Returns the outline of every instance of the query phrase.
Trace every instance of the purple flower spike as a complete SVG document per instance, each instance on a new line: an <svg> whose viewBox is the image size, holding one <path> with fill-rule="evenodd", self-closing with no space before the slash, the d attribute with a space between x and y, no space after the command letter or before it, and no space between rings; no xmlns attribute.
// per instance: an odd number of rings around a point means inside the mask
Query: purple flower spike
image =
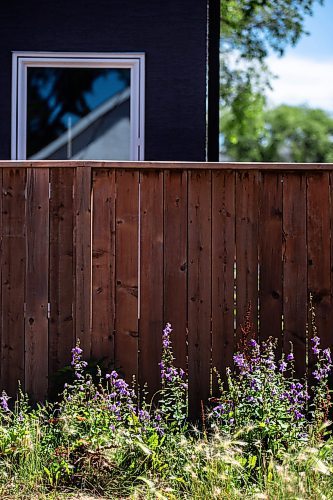
<svg viewBox="0 0 333 500"><path fill-rule="evenodd" d="M323 349L323 354L326 360L330 363L332 363L331 357L331 353L329 348L328 348L324 350Z"/></svg>
<svg viewBox="0 0 333 500"><path fill-rule="evenodd" d="M11 398L5 393L7 392L3 391L1 396L0 399L0 405L2 409L4 412L8 412L10 411L8 405L8 400Z"/></svg>
<svg viewBox="0 0 333 500"><path fill-rule="evenodd" d="M320 346L320 341L319 337L316 336L312 338L311 341L313 345L312 348L312 350L315 355L319 355L320 353L319 344Z"/></svg>
<svg viewBox="0 0 333 500"><path fill-rule="evenodd" d="M281 361L279 368L279 371L282 373L286 371L287 367L287 363L285 361Z"/></svg>

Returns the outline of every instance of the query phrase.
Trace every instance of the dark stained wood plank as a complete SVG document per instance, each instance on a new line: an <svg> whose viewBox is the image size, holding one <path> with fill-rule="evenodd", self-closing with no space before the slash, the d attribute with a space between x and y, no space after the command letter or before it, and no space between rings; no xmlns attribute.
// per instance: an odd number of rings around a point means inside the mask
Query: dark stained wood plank
<svg viewBox="0 0 333 500"><path fill-rule="evenodd" d="M3 320L2 297L2 284L3 262L3 204L3 169L0 172L0 392L2 385L2 377L1 368L3 356L2 357L3 337L3 332L2 328L3 324Z"/></svg>
<svg viewBox="0 0 333 500"><path fill-rule="evenodd" d="M163 172L140 172L140 292L139 296L140 308L139 352L139 384L147 383L150 394L154 394L160 386L159 368L158 364L161 358L163 307Z"/></svg>
<svg viewBox="0 0 333 500"><path fill-rule="evenodd" d="M111 169L93 171L93 228L92 251L92 342L91 350L92 357L100 362L104 360L107 365L114 364L114 339L115 317L115 171Z"/></svg>
<svg viewBox="0 0 333 500"><path fill-rule="evenodd" d="M262 174L260 197L259 243L260 294L259 298L260 328L260 340L267 340L270 336L278 339L278 349L280 355L282 351L282 313L283 307L282 252L283 235L282 228L282 178L281 174L270 172Z"/></svg>
<svg viewBox="0 0 333 500"><path fill-rule="evenodd" d="M80 340L81 346L84 352L83 356L87 359L91 357L91 268L92 264L91 245L91 167L86 168L78 167L75 172L74 187L75 225L74 232L75 240L75 309L74 313L75 321L76 338Z"/></svg>
<svg viewBox="0 0 333 500"><path fill-rule="evenodd" d="M312 293L312 300L316 316L316 324L323 348L333 347L333 339L332 335L333 327L333 319L331 285L331 242L329 237L331 230L331 199L329 173L316 173L307 175L307 245L308 253L307 257L308 263L308 293ZM309 342L309 364L310 372L312 372L315 362L312 351L312 346ZM309 331L311 338L311 317L309 323L310 330Z"/></svg>
<svg viewBox="0 0 333 500"><path fill-rule="evenodd" d="M26 230L27 258L26 293L25 345L25 388L34 400L43 400L46 396L48 388L48 281L49 259L49 169L27 169L27 195Z"/></svg>
<svg viewBox="0 0 333 500"><path fill-rule="evenodd" d="M164 325L168 322L172 324L173 332L171 337L175 360L175 365L186 370L187 364L186 330L187 328L187 171L166 171L164 175Z"/></svg>
<svg viewBox="0 0 333 500"><path fill-rule="evenodd" d="M19 380L24 387L24 307L25 301L25 265L26 261L25 234L26 223L25 218L25 199L26 171L13 168L3 170L2 187L1 195L2 199L2 244L1 248L2 300L2 315L1 328L2 332L1 347L1 389L5 389L11 397L15 397Z"/></svg>
<svg viewBox="0 0 333 500"><path fill-rule="evenodd" d="M52 384L54 374L61 368L70 364L71 358L71 350L75 342L75 336L73 316L74 296L74 275L73 242L74 215L73 196L74 169L50 168L50 248L49 253L50 259L49 282L50 310L49 333L49 379Z"/></svg>
<svg viewBox="0 0 333 500"><path fill-rule="evenodd" d="M307 311L307 263L306 230L306 177L301 174L285 174L283 178L283 232L284 236L283 267L284 284L283 289L283 312L284 332L283 345L286 352L290 351L290 342L292 342L295 354L295 370L297 376L303 376L306 368L306 333Z"/></svg>
<svg viewBox="0 0 333 500"><path fill-rule="evenodd" d="M139 233L139 171L117 171L116 178L117 193L116 208L116 323L115 348L115 367L129 382L134 374L138 379L138 255Z"/></svg>
<svg viewBox="0 0 333 500"><path fill-rule="evenodd" d="M258 321L258 213L259 191L259 173L256 171L252 172L237 172L236 177L236 294L237 316L237 326L236 335L238 344L241 334L240 327L244 322L246 312L249 306L251 307L251 320L254 326L254 329L257 333Z"/></svg>
<svg viewBox="0 0 333 500"><path fill-rule="evenodd" d="M189 397L189 414L192 418L200 414L201 400L205 405L210 394L211 343L211 170L189 172L188 243L188 331Z"/></svg>
<svg viewBox="0 0 333 500"><path fill-rule="evenodd" d="M212 366L217 369L224 381L227 367L233 368L234 338L234 274L235 250L235 172L217 172L213 171L212 176ZM213 372L213 393L216 394L218 389L216 376Z"/></svg>

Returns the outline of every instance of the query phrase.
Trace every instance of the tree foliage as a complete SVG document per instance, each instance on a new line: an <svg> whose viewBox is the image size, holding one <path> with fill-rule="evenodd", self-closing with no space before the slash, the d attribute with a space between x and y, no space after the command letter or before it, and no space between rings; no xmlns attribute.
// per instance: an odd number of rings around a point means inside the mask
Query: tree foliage
<svg viewBox="0 0 333 500"><path fill-rule="evenodd" d="M258 105L255 100L253 107L247 105L246 110L251 110L252 115L245 124L237 122L233 114L229 111L221 116L221 126L224 136L224 149L226 154L233 159L239 161L270 161L283 162L287 161L294 162L333 162L333 119L324 110L283 105L271 110L258 112Z"/></svg>
<svg viewBox="0 0 333 500"><path fill-rule="evenodd" d="M248 127L254 128L255 132L259 132L260 119L256 117L256 123L250 125L246 123L255 116L258 112L263 110L265 90L269 87L272 76L267 68L266 59L269 54L274 52L282 56L287 46L294 46L305 32L304 21L306 17L313 14L313 8L315 4L323 4L323 0L221 0L221 68L220 85L221 107L231 115L230 119L235 123L233 131L238 134L247 132Z"/></svg>

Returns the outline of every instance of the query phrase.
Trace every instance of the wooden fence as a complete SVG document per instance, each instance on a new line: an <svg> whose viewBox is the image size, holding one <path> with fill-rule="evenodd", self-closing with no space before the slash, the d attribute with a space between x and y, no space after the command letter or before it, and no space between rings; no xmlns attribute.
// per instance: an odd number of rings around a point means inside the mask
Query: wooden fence
<svg viewBox="0 0 333 500"><path fill-rule="evenodd" d="M158 388L162 328L168 320L174 328L173 343L177 365L188 369L191 414L216 389L210 370L214 365L221 371L232 364L232 355L238 340L247 305L251 303L253 323L261 339L273 336L279 338L279 348L289 350L289 342L293 341L297 373L305 373L307 361L311 364L306 329L309 292L313 294L319 331L324 346L331 345L333 336L333 237L333 165L115 163L109 162L0 162L1 310L1 387L14 394L19 380L34 399L43 399L47 393L49 376L70 362L70 351L78 336L87 358L103 359L130 379L133 373L153 391Z"/></svg>

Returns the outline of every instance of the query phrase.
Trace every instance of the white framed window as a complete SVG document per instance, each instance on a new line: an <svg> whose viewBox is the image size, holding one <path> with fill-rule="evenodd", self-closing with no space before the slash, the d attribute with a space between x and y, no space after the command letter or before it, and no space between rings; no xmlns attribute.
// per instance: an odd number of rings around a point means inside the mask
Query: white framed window
<svg viewBox="0 0 333 500"><path fill-rule="evenodd" d="M145 58L143 53L74 53L14 52L12 63L12 136L11 159L53 159L144 160L144 68Z"/></svg>

